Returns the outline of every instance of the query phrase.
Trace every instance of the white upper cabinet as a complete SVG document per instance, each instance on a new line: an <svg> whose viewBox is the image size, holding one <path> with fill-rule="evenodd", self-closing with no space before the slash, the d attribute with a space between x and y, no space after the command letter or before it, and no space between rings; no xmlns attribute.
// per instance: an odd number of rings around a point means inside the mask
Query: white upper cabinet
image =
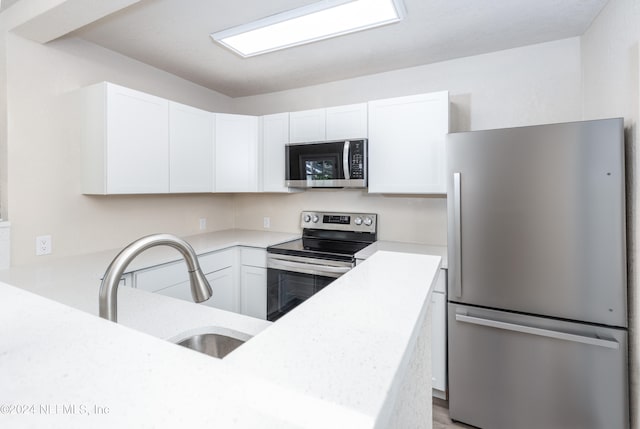
<svg viewBox="0 0 640 429"><path fill-rule="evenodd" d="M368 134L367 125L367 103L356 104L326 108L326 140L336 140L360 138L366 138Z"/></svg>
<svg viewBox="0 0 640 429"><path fill-rule="evenodd" d="M220 192L290 192L295 190L285 186L285 144L368 138L368 189L370 193L421 194L446 194L446 175L445 137L449 130L449 99L446 91L327 108L269 115L261 117L208 112L103 81L79 91L82 105L83 194L134 194Z"/></svg>
<svg viewBox="0 0 640 429"><path fill-rule="evenodd" d="M369 193L434 194L446 194L446 168L445 137L449 130L449 103L447 91L374 101L368 103L369 119Z"/></svg>
<svg viewBox="0 0 640 429"><path fill-rule="evenodd" d="M214 113L170 101L169 107L170 193L213 192L213 167L214 129Z"/></svg>
<svg viewBox="0 0 640 429"><path fill-rule="evenodd" d="M367 138L367 103L331 107L326 109L318 109L294 112L290 112L290 143L305 143L321 141L363 138Z"/></svg>
<svg viewBox="0 0 640 429"><path fill-rule="evenodd" d="M84 121L83 122L83 192L89 194L132 194L169 193L169 156L168 101L164 99L109 83L104 82L85 88L82 92Z"/></svg>
<svg viewBox="0 0 640 429"><path fill-rule="evenodd" d="M316 109L312 110L300 111L290 113L290 143L304 143L322 141L326 140L326 120L325 109Z"/></svg>
<svg viewBox="0 0 640 429"><path fill-rule="evenodd" d="M289 188L285 186L285 146L289 141L289 113L281 113L261 117L262 131L262 155L263 192L289 192Z"/></svg>
<svg viewBox="0 0 640 429"><path fill-rule="evenodd" d="M260 186L259 182L260 170L258 162L259 158L258 117L252 116L228 114L215 114L215 192L258 192Z"/></svg>

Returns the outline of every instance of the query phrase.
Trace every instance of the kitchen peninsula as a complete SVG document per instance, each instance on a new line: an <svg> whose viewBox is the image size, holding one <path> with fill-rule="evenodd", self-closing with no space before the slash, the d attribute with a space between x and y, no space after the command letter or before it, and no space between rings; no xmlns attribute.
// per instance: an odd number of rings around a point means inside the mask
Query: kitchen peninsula
<svg viewBox="0 0 640 429"><path fill-rule="evenodd" d="M0 272L0 302L0 324L10 329L3 329L0 378L2 382L0 425L10 427L45 426L50 427L205 427L316 428L431 427L430 334L429 299L440 264L441 257L380 251L273 324L265 321L126 287L119 288L120 325L97 318L97 299L96 264L102 257L88 255L31 267L20 267ZM240 332L253 338L221 361L162 340L196 328L216 327L223 333ZM273 236L264 243L253 243L258 248L286 238ZM230 245L239 243L232 233L226 233ZM30 290L63 303L55 302L20 289ZM75 264L75 274L68 271Z"/></svg>

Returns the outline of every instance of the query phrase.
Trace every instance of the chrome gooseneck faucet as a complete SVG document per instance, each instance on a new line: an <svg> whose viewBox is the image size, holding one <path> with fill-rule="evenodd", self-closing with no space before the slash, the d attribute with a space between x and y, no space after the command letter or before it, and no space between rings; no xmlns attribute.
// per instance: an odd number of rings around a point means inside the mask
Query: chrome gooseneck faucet
<svg viewBox="0 0 640 429"><path fill-rule="evenodd" d="M155 234L138 239L127 246L116 256L107 269L100 287L99 296L99 316L117 323L117 289L123 273L131 261L142 252L152 247L164 245L177 249L182 255L188 267L192 297L195 302L201 302L211 298L212 290L200 267L194 250L187 242L171 234Z"/></svg>

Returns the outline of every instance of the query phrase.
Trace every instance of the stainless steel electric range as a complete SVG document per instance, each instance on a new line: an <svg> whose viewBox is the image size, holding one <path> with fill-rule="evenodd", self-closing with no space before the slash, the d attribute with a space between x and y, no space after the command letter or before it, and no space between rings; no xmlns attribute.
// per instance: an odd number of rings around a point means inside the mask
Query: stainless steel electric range
<svg viewBox="0 0 640 429"><path fill-rule="evenodd" d="M267 248L267 319L271 321L276 320L342 275L355 266L355 254L375 241L377 236L377 215L365 213L345 213L305 211L301 213L302 238L276 245Z"/></svg>

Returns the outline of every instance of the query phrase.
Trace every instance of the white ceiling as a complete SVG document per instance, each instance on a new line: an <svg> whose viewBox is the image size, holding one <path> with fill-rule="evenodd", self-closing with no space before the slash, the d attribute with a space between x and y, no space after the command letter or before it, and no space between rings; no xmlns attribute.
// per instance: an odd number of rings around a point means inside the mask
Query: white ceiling
<svg viewBox="0 0 640 429"><path fill-rule="evenodd" d="M71 34L136 59L232 97L272 92L500 50L582 35L607 2L602 0L404 0L408 16L400 23L356 33L246 59L240 58L211 40L210 33L317 1L313 0L143 0L136 4L78 30Z"/></svg>

